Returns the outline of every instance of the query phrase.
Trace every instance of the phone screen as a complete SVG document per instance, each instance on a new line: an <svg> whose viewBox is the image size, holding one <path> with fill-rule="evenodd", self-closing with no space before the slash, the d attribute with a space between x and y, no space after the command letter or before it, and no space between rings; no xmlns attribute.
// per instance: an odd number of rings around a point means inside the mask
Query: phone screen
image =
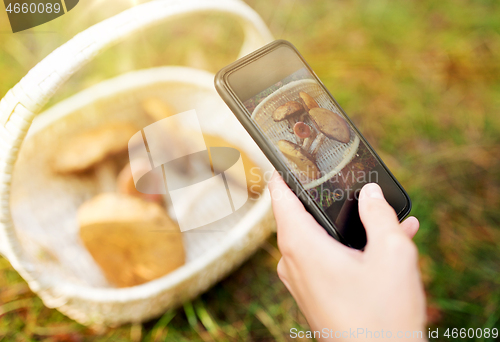
<svg viewBox="0 0 500 342"><path fill-rule="evenodd" d="M246 86L241 85L240 98L251 119L260 130L301 185L303 190L317 205L335 226L337 231L348 244L355 248L363 248L366 243L366 234L359 217L357 201L361 187L367 183L374 182L380 184L386 198L399 215L407 205L407 200L402 190L365 141L357 132L340 108L293 49L286 47L277 55L269 54L258 60L261 66L255 65L247 70ZM270 64L276 68L271 77L265 77L270 71ZM259 73L266 81L255 78ZM241 81L236 76L232 75L233 80Z"/></svg>

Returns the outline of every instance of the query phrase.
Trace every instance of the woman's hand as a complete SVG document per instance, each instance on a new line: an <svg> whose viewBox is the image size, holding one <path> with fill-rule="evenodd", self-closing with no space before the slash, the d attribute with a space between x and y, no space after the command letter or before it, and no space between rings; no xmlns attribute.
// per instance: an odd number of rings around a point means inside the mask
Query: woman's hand
<svg viewBox="0 0 500 342"><path fill-rule="evenodd" d="M277 226L278 246L283 256L278 265L278 275L295 299L313 330L338 332L349 331L365 332L352 340L365 341L372 340L369 331L373 334L384 332L382 336L373 339L378 340L390 332L393 338L402 336L396 340L425 340L426 330L425 296L419 273L417 248L411 239L418 231L419 225L417 218L411 217L400 224L394 210L386 201L379 186L373 183L365 185L360 193L359 204L360 217L367 233L368 242L363 252L349 248L329 236L326 232L305 209L300 201L287 186L276 171L269 184ZM345 334L343 341L349 340L354 336ZM412 332L412 338L408 338L408 332Z"/></svg>

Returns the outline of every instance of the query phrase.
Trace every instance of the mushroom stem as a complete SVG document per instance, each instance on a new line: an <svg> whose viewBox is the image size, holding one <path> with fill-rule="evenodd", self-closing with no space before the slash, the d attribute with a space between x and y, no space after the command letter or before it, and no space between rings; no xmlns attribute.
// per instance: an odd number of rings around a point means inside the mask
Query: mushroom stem
<svg viewBox="0 0 500 342"><path fill-rule="evenodd" d="M99 186L101 192L114 192L116 189L116 180L117 172L116 167L112 160L107 159L98 164L95 170L96 179Z"/></svg>
<svg viewBox="0 0 500 342"><path fill-rule="evenodd" d="M307 111L304 111L298 118L298 122L305 122L305 120L308 114ZM303 145L308 138L304 139L300 138L299 141L300 141L300 145ZM312 136L314 133L314 129L311 133ZM305 149L306 151L308 150L306 149Z"/></svg>
<svg viewBox="0 0 500 342"><path fill-rule="evenodd" d="M311 153L314 157L318 153L319 149L323 143L326 137L325 137L321 132L316 140L318 140L315 147L314 148Z"/></svg>
<svg viewBox="0 0 500 342"><path fill-rule="evenodd" d="M311 132L310 136L305 139L304 140L303 145L303 149L306 151L308 151L312 145L315 140L317 133L315 129L312 129Z"/></svg>

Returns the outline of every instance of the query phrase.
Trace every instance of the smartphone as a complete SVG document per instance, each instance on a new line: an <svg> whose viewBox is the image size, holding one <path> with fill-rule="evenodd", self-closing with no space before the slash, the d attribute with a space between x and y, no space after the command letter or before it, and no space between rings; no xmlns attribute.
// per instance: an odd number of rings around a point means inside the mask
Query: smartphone
<svg viewBox="0 0 500 342"><path fill-rule="evenodd" d="M388 202L395 210L400 221L406 217L411 209L411 202L408 195L297 50L289 41L277 40L223 68L214 78L217 91L289 186L320 225L324 227L332 237L352 248L363 249L367 241L366 233L358 213L358 193L364 184L374 182L380 185Z"/></svg>

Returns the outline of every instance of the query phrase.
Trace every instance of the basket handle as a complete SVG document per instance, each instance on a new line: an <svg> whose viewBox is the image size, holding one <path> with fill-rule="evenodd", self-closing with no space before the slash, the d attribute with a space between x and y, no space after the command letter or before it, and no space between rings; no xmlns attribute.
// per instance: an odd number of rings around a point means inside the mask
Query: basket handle
<svg viewBox="0 0 500 342"><path fill-rule="evenodd" d="M195 13L207 13L216 12L237 18L244 30L245 38L239 56L243 56L269 42L273 39L270 31L257 13L240 0L156 0L136 6L101 22L85 30L54 51L28 72L5 96L0 102L0 251L9 254L10 246L6 246L6 239L10 244L14 233L9 208L11 177L14 165L18 155L20 146L34 118L56 91L70 76L103 50L131 34L164 21Z"/></svg>

